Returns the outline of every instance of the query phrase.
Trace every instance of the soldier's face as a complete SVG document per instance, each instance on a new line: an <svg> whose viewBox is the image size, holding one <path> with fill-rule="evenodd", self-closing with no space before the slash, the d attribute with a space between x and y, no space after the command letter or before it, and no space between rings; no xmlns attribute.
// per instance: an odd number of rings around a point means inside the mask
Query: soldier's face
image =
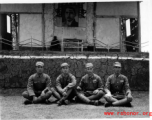
<svg viewBox="0 0 152 120"><path fill-rule="evenodd" d="M93 67L86 67L86 70L87 74L92 74L93 72Z"/></svg>
<svg viewBox="0 0 152 120"><path fill-rule="evenodd" d="M121 72L121 67L114 66L114 71L117 75L118 74Z"/></svg>
<svg viewBox="0 0 152 120"><path fill-rule="evenodd" d="M63 67L62 67L61 71L62 69L62 73L66 74L69 73L69 67L67 66Z"/></svg>
<svg viewBox="0 0 152 120"><path fill-rule="evenodd" d="M36 66L36 69L37 73L43 73L44 68L42 67L44 66Z"/></svg>

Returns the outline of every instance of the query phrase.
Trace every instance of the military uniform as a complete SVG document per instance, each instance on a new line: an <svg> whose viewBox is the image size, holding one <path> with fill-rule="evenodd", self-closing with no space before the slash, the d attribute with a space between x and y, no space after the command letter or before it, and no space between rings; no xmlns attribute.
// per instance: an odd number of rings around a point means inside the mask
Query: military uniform
<svg viewBox="0 0 152 120"><path fill-rule="evenodd" d="M66 76L65 76L62 74L57 77L56 82L56 86L57 90L62 97L62 89L67 88L67 90L72 89L74 88L76 84L76 80L75 76L70 73ZM71 99L74 97L74 93L73 95L74 91L73 89L71 94L70 92L70 94L68 98Z"/></svg>
<svg viewBox="0 0 152 120"><path fill-rule="evenodd" d="M104 85L100 77L97 75L93 73L93 65L92 63L88 63L85 65L87 74L84 76L82 78L80 82L78 88L77 86L77 90L76 95L77 93L76 101L78 101L78 100L88 104L97 105L101 105L101 102L99 100L104 94L103 89Z"/></svg>
<svg viewBox="0 0 152 120"><path fill-rule="evenodd" d="M48 100L52 94L51 87L52 87L51 80L49 76L47 74L43 73L43 69L44 63L40 61L38 62L36 62L36 69L37 73L34 74L29 77L27 87L27 91L26 91L22 93L23 97L27 99L28 100L24 101L24 104L39 103L43 101L48 101Z"/></svg>
<svg viewBox="0 0 152 120"><path fill-rule="evenodd" d="M43 72L40 76L36 73L32 75L31 75L28 80L27 89L28 90L23 93L28 95L26 96L29 96L29 99L33 99L31 97L35 95L35 96L39 97L37 96L40 96L41 92L45 89L48 88L49 91L51 86L52 86L50 77L46 74L44 73Z"/></svg>
<svg viewBox="0 0 152 120"><path fill-rule="evenodd" d="M105 94L104 98L106 99L107 103L106 102L105 107L114 106L127 106L131 107L130 101L131 102L133 98L132 99L131 91L129 85L129 83L127 77L123 75L120 73L121 69L121 63L117 62L115 62L114 65L114 74L110 75L107 79L105 86L105 92L108 94Z"/></svg>
<svg viewBox="0 0 152 120"><path fill-rule="evenodd" d="M32 96L40 93L46 88L48 88L50 90L51 85L52 86L50 77L46 74L44 73L39 76L36 72L35 74L31 75L28 81L27 90L29 94L29 96Z"/></svg>
<svg viewBox="0 0 152 120"><path fill-rule="evenodd" d="M88 96L93 95L93 91L96 90L103 90L104 85L101 79L98 75L94 74L92 75L94 76L89 77L87 73L85 76L83 76L80 82L79 87L83 90L80 92L84 93L85 96Z"/></svg>
<svg viewBox="0 0 152 120"><path fill-rule="evenodd" d="M100 105L104 104L100 101L99 101L102 96L104 95L103 88L103 86L104 88L103 83L101 79L98 75L94 74L93 75L89 77L89 75L87 74L83 77L82 78L78 87L77 86L77 98L78 96L77 100L84 102L88 104L96 105ZM97 93L93 93L97 90L99 91ZM80 90L78 90L79 87Z"/></svg>
<svg viewBox="0 0 152 120"><path fill-rule="evenodd" d="M105 87L106 89L110 90L113 97L118 99L125 98L125 93L130 92L130 89L127 77L121 74L120 73L118 77L117 78L115 74L111 74L113 75L110 75L107 79Z"/></svg>

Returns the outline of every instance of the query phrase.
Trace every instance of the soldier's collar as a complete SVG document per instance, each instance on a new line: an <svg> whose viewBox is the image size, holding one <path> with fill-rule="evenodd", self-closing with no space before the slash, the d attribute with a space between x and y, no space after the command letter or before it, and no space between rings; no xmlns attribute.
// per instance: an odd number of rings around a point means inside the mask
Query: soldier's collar
<svg viewBox="0 0 152 120"><path fill-rule="evenodd" d="M41 74L36 73L36 77L42 77L43 75L43 73Z"/></svg>
<svg viewBox="0 0 152 120"><path fill-rule="evenodd" d="M89 78L94 78L94 72L90 77L87 73L88 77Z"/></svg>
<svg viewBox="0 0 152 120"><path fill-rule="evenodd" d="M68 74L62 74L64 73L60 74L64 77L68 77L69 76L69 72Z"/></svg>
<svg viewBox="0 0 152 120"><path fill-rule="evenodd" d="M120 77L121 73L117 76L116 75L114 72L114 77Z"/></svg>

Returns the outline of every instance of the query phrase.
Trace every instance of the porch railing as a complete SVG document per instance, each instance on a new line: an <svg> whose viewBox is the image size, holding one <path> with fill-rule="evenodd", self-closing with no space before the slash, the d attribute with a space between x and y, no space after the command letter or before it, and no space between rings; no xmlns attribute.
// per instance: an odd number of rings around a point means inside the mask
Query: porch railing
<svg viewBox="0 0 152 120"><path fill-rule="evenodd" d="M58 43L52 45L50 44L57 41L53 41L49 42L51 41L44 42L40 40L36 39L32 37L28 39L26 39L22 41L17 44L17 43L6 39L2 38L0 38L0 43L3 44L14 47L13 45L15 44L16 47L12 50L20 50L25 47L31 48L30 49L31 51L35 49L32 48L39 48L43 51L44 50L48 50L48 47L52 47L58 45L62 46L61 47L61 50L65 48L62 48L66 46L63 46L63 42L65 41L62 41ZM79 51L83 52L83 48L86 48L84 47L90 46L94 47L94 50L92 51L96 51L97 48L102 48L107 50L108 53L110 50L111 49L121 49L120 42L118 42L111 44L107 44L102 42L102 41L96 39L95 38L94 43L90 43L82 40L83 41L78 43L78 48L79 46L81 50ZM132 47L137 48L139 49L141 45L141 48L148 46L149 41L145 42L140 45L138 43L126 41L122 41L121 45L122 44L125 47L129 46ZM74 42L73 42L74 45L76 43ZM71 43L72 45L72 42L70 42Z"/></svg>

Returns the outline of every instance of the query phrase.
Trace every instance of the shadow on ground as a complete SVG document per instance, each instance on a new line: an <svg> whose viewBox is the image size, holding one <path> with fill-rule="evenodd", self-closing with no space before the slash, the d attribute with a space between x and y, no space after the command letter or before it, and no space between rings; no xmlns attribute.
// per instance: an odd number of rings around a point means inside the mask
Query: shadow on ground
<svg viewBox="0 0 152 120"><path fill-rule="evenodd" d="M122 107L112 107L106 108L103 106L99 106L87 105L78 103L74 103L70 105L66 106L64 105L59 107L57 104L52 104L48 105L44 104L38 104L24 105L23 102L24 100L21 95L20 95L23 90L17 90L17 92L13 92L13 89L10 93L10 91L1 91L0 99L1 101L0 106L1 110L1 119L48 119L70 119L74 118L79 119L89 119L93 118L97 119L102 118L145 118L149 117L149 115L143 115L143 112L149 112L149 92L147 91L132 91L134 99L132 103L133 107L132 108ZM120 115L121 112L139 112L138 115ZM114 112L114 115L105 115L105 112ZM117 115L118 113L119 111L119 115Z"/></svg>

